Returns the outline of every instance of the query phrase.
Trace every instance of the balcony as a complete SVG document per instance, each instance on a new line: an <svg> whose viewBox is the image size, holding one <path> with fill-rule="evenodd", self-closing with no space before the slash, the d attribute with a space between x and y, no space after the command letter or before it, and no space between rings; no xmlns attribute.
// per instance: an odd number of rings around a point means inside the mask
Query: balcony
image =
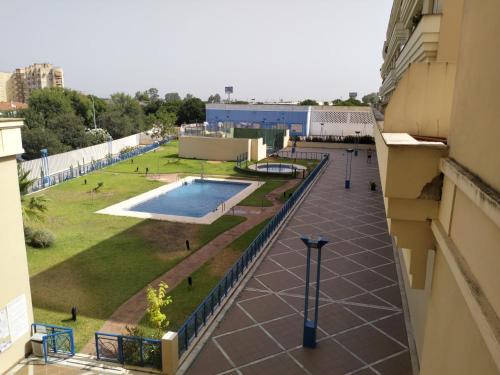
<svg viewBox="0 0 500 375"><path fill-rule="evenodd" d="M416 28L409 38L396 61L396 77L398 80L411 63L418 62L430 62L435 61L438 50L440 25L441 25L441 14L431 14L423 16Z"/></svg>
<svg viewBox="0 0 500 375"><path fill-rule="evenodd" d="M22 148L21 137L21 126L23 125L23 121L18 119L0 119L0 158L24 153L24 149Z"/></svg>
<svg viewBox="0 0 500 375"><path fill-rule="evenodd" d="M427 141L420 141L406 133L384 133L377 125L374 129L380 174L386 213L388 221L390 234L395 237L398 248L409 250L408 263L409 280L412 288L421 289L425 287L428 249L434 249L434 241L430 224L431 220L437 218L438 208L441 195L442 177L439 167L440 159L447 155L447 147L443 142Z"/></svg>

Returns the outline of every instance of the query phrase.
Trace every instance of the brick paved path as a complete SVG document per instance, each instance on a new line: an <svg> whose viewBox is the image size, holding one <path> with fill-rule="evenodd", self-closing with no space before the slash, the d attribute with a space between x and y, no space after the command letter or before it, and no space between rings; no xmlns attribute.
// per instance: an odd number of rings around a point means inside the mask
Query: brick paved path
<svg viewBox="0 0 500 375"><path fill-rule="evenodd" d="M255 207L239 206L235 206L235 215L244 216L248 219L240 224L223 233L214 239L191 255L183 260L172 269L168 271L151 282L150 285L157 285L163 281L169 286L169 290L173 289L217 253L225 248L234 240L264 220L274 215L281 206L279 199L283 192L295 186L301 180L290 180L279 188L273 191L266 196L273 204L272 206L260 208ZM146 294L147 286L146 286L119 307L98 331L102 332L119 334L126 333L125 325L132 326L137 325L144 315L147 308ZM81 351L82 353L95 355L95 341L93 338Z"/></svg>
<svg viewBox="0 0 500 375"><path fill-rule="evenodd" d="M354 158L350 191L344 189L345 155L342 151L331 151L332 161L281 234L236 300L188 370L188 375L232 374L284 374L288 375L299 374L392 374L403 375L412 373L411 362L391 241L387 231L382 195L369 189L369 181L379 182L376 159L367 165L364 151ZM306 249L298 236L305 235L323 235L331 241L323 250L321 275L318 344L317 349L305 349L301 347L302 339Z"/></svg>

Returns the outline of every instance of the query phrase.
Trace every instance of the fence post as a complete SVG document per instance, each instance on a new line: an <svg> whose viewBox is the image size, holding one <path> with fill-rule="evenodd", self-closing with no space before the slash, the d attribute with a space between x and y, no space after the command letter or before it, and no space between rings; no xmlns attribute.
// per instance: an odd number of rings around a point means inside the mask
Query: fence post
<svg viewBox="0 0 500 375"><path fill-rule="evenodd" d="M117 340L118 346L118 361L122 364L124 364L123 345L123 338L122 336L118 336Z"/></svg>
<svg viewBox="0 0 500 375"><path fill-rule="evenodd" d="M169 375L174 375L177 369L178 365L179 356L178 345L178 334L175 332L169 331L164 334L161 340L162 366L162 373ZM186 333L187 336L187 330Z"/></svg>

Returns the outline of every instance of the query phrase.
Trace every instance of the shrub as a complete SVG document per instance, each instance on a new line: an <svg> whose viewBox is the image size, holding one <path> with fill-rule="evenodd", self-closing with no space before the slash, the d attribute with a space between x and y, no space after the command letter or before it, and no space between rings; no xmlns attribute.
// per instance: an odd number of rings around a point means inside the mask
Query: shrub
<svg viewBox="0 0 500 375"><path fill-rule="evenodd" d="M138 148L140 147L136 146L137 147L130 146L126 146L122 148L119 152L120 155L123 155L133 151Z"/></svg>
<svg viewBox="0 0 500 375"><path fill-rule="evenodd" d="M51 246L54 242L55 241L55 237L53 233L47 230L37 230L32 233L32 234L31 238L29 242L30 245L36 248L47 248Z"/></svg>
<svg viewBox="0 0 500 375"><path fill-rule="evenodd" d="M24 226L24 234L25 242L28 243L30 242L33 236L34 232L34 231L31 227L27 226Z"/></svg>

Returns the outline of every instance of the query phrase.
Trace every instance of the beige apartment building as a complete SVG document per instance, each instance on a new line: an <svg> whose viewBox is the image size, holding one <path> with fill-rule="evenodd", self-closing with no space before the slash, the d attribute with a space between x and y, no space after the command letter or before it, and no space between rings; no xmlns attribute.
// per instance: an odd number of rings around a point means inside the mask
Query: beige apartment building
<svg viewBox="0 0 500 375"><path fill-rule="evenodd" d="M24 68L18 68L12 73L0 72L0 102L12 101L25 103L33 90L49 87L64 87L64 75L62 69L47 63L36 63Z"/></svg>
<svg viewBox="0 0 500 375"><path fill-rule="evenodd" d="M377 124L375 134L381 179L389 228L399 251L412 326L421 374L500 374L500 145L500 128L497 105L500 98L500 52L498 38L500 34L500 2L496 0L394 0L383 51L384 61L381 71L383 82L380 92L385 110L385 120Z"/></svg>
<svg viewBox="0 0 500 375"><path fill-rule="evenodd" d="M0 205L1 209L0 218L1 233L0 238L0 358L0 373L3 373L24 357L25 353L30 351L30 335L33 318L27 259L24 239L19 187L18 183L16 155L24 152L21 140L21 127L24 121L16 119L0 119Z"/></svg>

